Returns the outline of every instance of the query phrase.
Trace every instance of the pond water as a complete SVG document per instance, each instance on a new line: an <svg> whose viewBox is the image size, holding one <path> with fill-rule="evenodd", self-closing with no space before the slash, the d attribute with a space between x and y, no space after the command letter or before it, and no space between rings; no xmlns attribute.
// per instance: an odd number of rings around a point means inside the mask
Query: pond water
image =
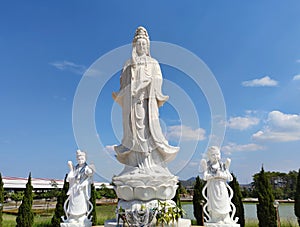
<svg viewBox="0 0 300 227"><path fill-rule="evenodd" d="M284 204L280 204L279 209L279 215L281 220L283 220L296 221L296 217L294 213L294 204L292 203L286 203ZM245 218L248 219L257 219L256 210L256 204L254 203L244 203ZM185 203L187 204L183 204L182 207L185 211L187 215L187 218L191 219L195 219L193 213L193 204L191 203Z"/></svg>

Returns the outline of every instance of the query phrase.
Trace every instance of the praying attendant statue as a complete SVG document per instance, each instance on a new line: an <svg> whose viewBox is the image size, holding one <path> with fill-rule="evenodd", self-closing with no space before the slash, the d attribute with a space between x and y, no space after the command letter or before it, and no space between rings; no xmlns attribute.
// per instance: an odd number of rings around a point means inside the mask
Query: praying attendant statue
<svg viewBox="0 0 300 227"><path fill-rule="evenodd" d="M229 226L240 226L235 224L237 220L233 221L233 217L235 213L235 208L231 201L232 196L233 192L227 182L232 181L232 176L229 171L231 160L227 159L225 163L221 162L221 157L220 150L217 146L213 146L208 148L207 154L208 160L202 159L201 162L201 167L203 171L203 179L207 182L203 190L203 196L206 198L207 202L204 208L207 208L208 223L227 224L233 224ZM234 213L230 217L230 212ZM209 224L204 225L209 227Z"/></svg>
<svg viewBox="0 0 300 227"><path fill-rule="evenodd" d="M167 168L166 164L174 159L179 150L179 147L171 146L165 138L162 131L159 120L159 108L170 98L162 93L162 84L163 80L161 70L159 64L150 54L150 42L147 30L143 27L137 27L132 44L132 53L131 57L125 64L122 71L120 79L120 87L119 91L113 93L113 98L122 107L123 131L123 138L121 144L115 147L116 157L119 162L125 165L123 172L112 179L115 186L118 197L127 201L134 199L147 200L160 198L169 199L176 190L177 177L173 176ZM164 188L160 187L161 184Z"/></svg>
<svg viewBox="0 0 300 227"><path fill-rule="evenodd" d="M64 205L65 214L67 218L63 220L65 222L60 225L63 227L76 226L81 227L90 227L92 223L88 217L93 209L93 204L89 201L91 194L91 185L93 181L93 176L94 170L86 162L86 153L77 149L76 155L77 165L73 167L72 161L69 161L68 164L70 171L67 176L67 182L69 182L69 189L67 193L68 197Z"/></svg>

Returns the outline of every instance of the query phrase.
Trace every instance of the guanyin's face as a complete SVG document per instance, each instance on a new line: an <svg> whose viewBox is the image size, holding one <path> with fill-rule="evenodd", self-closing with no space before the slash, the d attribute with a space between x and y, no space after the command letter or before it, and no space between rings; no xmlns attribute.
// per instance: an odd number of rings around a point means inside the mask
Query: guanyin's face
<svg viewBox="0 0 300 227"><path fill-rule="evenodd" d="M147 43L145 39L138 39L136 42L135 47L136 45L136 51L139 57L140 56L145 55L147 52Z"/></svg>

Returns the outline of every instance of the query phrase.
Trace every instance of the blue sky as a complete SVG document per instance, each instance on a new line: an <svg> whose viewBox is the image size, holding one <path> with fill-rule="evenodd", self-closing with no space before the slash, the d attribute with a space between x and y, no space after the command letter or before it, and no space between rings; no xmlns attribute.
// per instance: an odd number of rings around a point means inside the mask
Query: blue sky
<svg viewBox="0 0 300 227"><path fill-rule="evenodd" d="M298 170L300 166L299 150L300 144L300 107L299 103L300 87L300 2L295 0L287 2L279 1L200 1L179 2L173 1L152 1L148 2L132 1L92 1L1 1L0 6L0 73L1 77L0 92L1 109L0 114L0 137L1 157L0 172L5 176L27 176L31 170L33 177L62 178L68 170L67 160L75 160L75 152L78 146L73 133L72 112L74 96L85 71L98 59L106 53L131 42L135 29L141 25L147 28L151 40L175 44L193 53L207 65L217 81L224 97L227 113L225 121L219 123L227 126L225 137L222 146L222 156L232 158L231 169L237 176L240 183L249 183L252 179L252 175L259 171L263 163L265 171L283 171ZM165 80L164 92L170 96L170 102L161 108L160 115L165 133L171 144L182 144L182 156L170 163L170 170L175 169L180 179L186 179L199 174L199 164L211 134L211 117L210 108L204 94L188 75L167 65L161 65ZM96 152L105 154L101 165L98 169L98 175L109 178L109 174L101 172L108 169L111 176L121 171L121 166L113 158L111 146L119 143L118 108L111 98L111 93L119 88L119 73L111 76L99 95L95 112L95 124L104 149ZM180 125L180 117L178 113L178 103L186 104L180 97L173 100L176 105L172 105L172 90L177 85L187 94L197 113L199 125Z"/></svg>

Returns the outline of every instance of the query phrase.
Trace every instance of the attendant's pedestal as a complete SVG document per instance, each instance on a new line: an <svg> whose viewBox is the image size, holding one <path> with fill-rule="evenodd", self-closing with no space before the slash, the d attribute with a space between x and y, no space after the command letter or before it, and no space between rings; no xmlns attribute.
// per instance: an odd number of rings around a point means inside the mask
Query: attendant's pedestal
<svg viewBox="0 0 300 227"><path fill-rule="evenodd" d="M62 223L61 222L60 227L92 227L92 223Z"/></svg>
<svg viewBox="0 0 300 227"><path fill-rule="evenodd" d="M60 227L92 227L92 223L62 223L61 222Z"/></svg>
<svg viewBox="0 0 300 227"><path fill-rule="evenodd" d="M65 222L60 224L60 227L92 227L92 223L90 219L89 219L85 216L84 216L79 219L73 220L65 220Z"/></svg>
<svg viewBox="0 0 300 227"><path fill-rule="evenodd" d="M234 223L230 224L220 223L204 223L204 226L207 227L240 227L240 224L236 224Z"/></svg>

